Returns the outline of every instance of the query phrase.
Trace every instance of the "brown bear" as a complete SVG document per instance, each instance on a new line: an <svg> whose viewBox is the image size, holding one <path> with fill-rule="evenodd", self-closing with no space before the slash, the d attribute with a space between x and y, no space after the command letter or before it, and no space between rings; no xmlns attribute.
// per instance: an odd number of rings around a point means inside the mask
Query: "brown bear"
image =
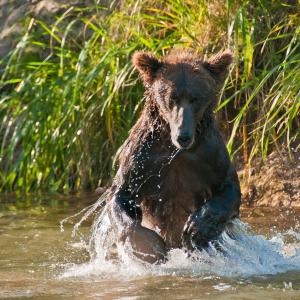
<svg viewBox="0 0 300 300"><path fill-rule="evenodd" d="M133 55L133 64L142 77L145 88L145 105L140 117L122 147L119 162L119 169L111 187L112 197L109 203L109 216L119 243L131 246L126 249L137 257L147 262L154 263L164 260L169 249L182 247L188 251L200 250L208 246L208 242L216 240L233 218L238 217L241 197L238 177L232 164L225 145L215 124L213 112L217 102L217 94L225 79L227 69L233 58L229 52L220 53L208 60L203 60L191 51L173 51L167 56L158 59L152 53L138 52Z"/></svg>

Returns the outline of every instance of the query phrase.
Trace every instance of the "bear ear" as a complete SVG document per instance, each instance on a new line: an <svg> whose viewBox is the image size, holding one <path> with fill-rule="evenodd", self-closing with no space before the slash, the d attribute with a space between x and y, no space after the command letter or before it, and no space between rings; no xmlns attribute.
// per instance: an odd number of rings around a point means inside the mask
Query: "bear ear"
<svg viewBox="0 0 300 300"><path fill-rule="evenodd" d="M162 65L162 62L155 57L152 53L139 51L141 52L135 52L133 56L132 61L137 70L138 70L144 81L144 83L148 85L152 83L158 70Z"/></svg>
<svg viewBox="0 0 300 300"><path fill-rule="evenodd" d="M232 63L233 59L233 57L232 53L228 51L224 51L215 55L208 60L203 62L203 66L212 74L214 78L221 82L225 79L226 73L228 66Z"/></svg>

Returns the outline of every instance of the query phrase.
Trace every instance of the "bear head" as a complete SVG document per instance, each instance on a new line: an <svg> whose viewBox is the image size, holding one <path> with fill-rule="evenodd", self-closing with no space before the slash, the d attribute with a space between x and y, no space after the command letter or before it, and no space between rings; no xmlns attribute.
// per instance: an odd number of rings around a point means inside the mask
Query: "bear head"
<svg viewBox="0 0 300 300"><path fill-rule="evenodd" d="M158 58L151 53L147 52L136 52L133 57L133 64L140 74L147 90L155 102L159 112L163 119L169 124L172 143L179 149L188 149L193 146L195 139L197 125L206 115L211 113L217 102L217 94L225 79L227 69L232 60L232 54L227 51L218 54L207 60L203 60L193 53L188 51L175 51L162 58Z"/></svg>

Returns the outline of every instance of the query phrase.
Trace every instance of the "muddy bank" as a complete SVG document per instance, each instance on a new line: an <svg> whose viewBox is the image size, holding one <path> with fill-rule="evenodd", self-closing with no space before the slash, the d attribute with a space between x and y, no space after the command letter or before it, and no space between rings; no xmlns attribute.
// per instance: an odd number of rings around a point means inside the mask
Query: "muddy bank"
<svg viewBox="0 0 300 300"><path fill-rule="evenodd" d="M264 162L253 162L252 166L239 171L239 176L241 181L241 185L243 198L243 206L246 207L256 207L255 206L268 207L300 208L300 151L293 151L289 153L286 149L280 149L271 153Z"/></svg>

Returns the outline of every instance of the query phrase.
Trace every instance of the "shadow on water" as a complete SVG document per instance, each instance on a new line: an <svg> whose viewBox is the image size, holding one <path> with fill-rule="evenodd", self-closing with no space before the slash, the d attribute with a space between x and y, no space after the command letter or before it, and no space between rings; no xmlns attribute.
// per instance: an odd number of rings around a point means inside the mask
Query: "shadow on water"
<svg viewBox="0 0 300 300"><path fill-rule="evenodd" d="M252 299L300 299L300 233L298 220L300 215L300 211L282 211L267 209L242 210L241 221L235 222L232 231L235 238L225 232L219 241L223 251L216 251L214 247L188 258L184 252L178 249L170 250L168 263L157 266L145 265L128 257L116 247L105 208L102 208L103 197L95 205L95 198L90 195L67 197L55 194L42 196L31 196L21 199L14 197L0 197L0 298L63 299L181 299L193 298L210 299ZM61 233L60 221L67 218Z"/></svg>

